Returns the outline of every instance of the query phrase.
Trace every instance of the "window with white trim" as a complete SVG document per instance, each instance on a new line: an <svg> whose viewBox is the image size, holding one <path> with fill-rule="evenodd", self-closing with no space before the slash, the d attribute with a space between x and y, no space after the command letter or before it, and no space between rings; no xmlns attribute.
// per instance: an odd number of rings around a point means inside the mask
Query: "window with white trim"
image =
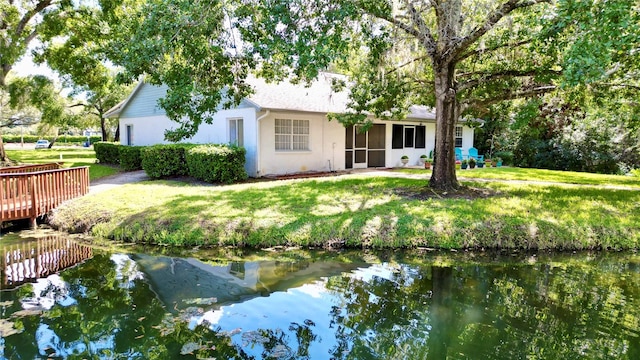
<svg viewBox="0 0 640 360"><path fill-rule="evenodd" d="M244 146L243 139L243 118L234 118L228 120L229 138L229 143L234 144L240 146Z"/></svg>
<svg viewBox="0 0 640 360"><path fill-rule="evenodd" d="M455 129L454 137L455 143L455 147L459 147L460 148L462 147L463 131L463 127L461 126L456 126Z"/></svg>
<svg viewBox="0 0 640 360"><path fill-rule="evenodd" d="M309 150L309 120L289 119L275 119L275 151L305 151Z"/></svg>

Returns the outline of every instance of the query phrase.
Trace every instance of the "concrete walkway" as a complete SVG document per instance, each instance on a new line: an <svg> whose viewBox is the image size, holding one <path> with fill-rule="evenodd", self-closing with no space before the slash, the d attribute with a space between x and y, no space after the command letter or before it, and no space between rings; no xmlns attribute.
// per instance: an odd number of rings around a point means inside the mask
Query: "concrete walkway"
<svg viewBox="0 0 640 360"><path fill-rule="evenodd" d="M91 182L90 187L89 194L93 194L108 190L125 184L138 182L148 180L150 179L142 169L137 171L120 173L102 178L96 180Z"/></svg>

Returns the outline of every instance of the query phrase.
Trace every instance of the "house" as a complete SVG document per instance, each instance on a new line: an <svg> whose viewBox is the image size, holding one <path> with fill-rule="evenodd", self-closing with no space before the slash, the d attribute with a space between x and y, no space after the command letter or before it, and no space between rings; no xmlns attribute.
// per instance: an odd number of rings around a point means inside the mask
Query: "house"
<svg viewBox="0 0 640 360"><path fill-rule="evenodd" d="M421 154L428 154L435 146L435 113L425 106L412 106L407 117L402 120L385 120L373 119L373 126L365 133L358 132L353 126L347 127L336 121L328 121L327 113L342 113L347 110L348 96L347 91L337 92L331 89L331 78L339 75L324 73L309 86L287 82L269 83L262 79L252 78L247 80L254 88L256 93L244 99L236 108L216 111L212 124L202 124L196 134L185 142L196 143L235 143L246 148L246 169L249 176L255 177L310 172L323 172L358 168L391 167L401 166L400 157L406 154L409 158L409 165L417 165ZM141 81L127 99L107 112L106 117L119 117L122 144L141 146L165 143L164 130L176 128L178 124L170 120L158 104L158 99L163 98L167 90L167 86L155 86ZM473 146L474 130L462 122L455 128L455 146L467 149Z"/></svg>

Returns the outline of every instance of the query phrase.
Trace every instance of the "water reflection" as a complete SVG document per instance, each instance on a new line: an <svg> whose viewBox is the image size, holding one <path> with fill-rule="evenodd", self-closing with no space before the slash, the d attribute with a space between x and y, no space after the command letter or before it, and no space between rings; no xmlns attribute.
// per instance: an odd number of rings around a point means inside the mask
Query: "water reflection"
<svg viewBox="0 0 640 360"><path fill-rule="evenodd" d="M43 278L84 261L92 256L92 247L85 246L56 235L42 238L35 240L6 245L0 249L0 290L14 288L20 285Z"/></svg>
<svg viewBox="0 0 640 360"><path fill-rule="evenodd" d="M603 358L640 359L640 258L632 254L594 254L490 259L421 254L404 257L358 253L325 254L309 252L297 260L274 258L252 261L209 262L192 258L97 252L94 257L81 265L61 272L59 278L49 277L46 283L29 284L10 292L2 292L0 330L0 358L38 358L48 356L67 358L119 358L138 359L199 358L243 359L425 359ZM49 299L46 306L25 310L22 305L37 297Z"/></svg>

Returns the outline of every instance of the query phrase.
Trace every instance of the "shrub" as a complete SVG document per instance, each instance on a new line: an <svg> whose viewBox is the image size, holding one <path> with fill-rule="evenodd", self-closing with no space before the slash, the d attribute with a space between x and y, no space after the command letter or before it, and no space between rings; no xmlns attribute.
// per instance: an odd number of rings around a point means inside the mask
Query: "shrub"
<svg viewBox="0 0 640 360"><path fill-rule="evenodd" d="M189 170L186 165L186 150L195 145L187 144L169 144L167 145L157 145L146 147L141 150L141 163L142 167L150 178L156 179L165 177L187 175Z"/></svg>
<svg viewBox="0 0 640 360"><path fill-rule="evenodd" d="M57 137L53 136L24 135L24 136L13 134L3 134L3 142L8 143L20 143L21 141L25 143L34 143L40 139L45 139L51 142L56 139L55 144L66 145L83 145L87 140L87 136L77 135L79 136L62 135ZM92 144L101 141L101 136L90 136L90 143Z"/></svg>
<svg viewBox="0 0 640 360"><path fill-rule="evenodd" d="M244 167L246 150L241 147L230 145L201 145L188 150L186 156L187 165L189 170L189 174L197 179L212 183L231 183L247 179L247 174Z"/></svg>
<svg viewBox="0 0 640 360"><path fill-rule="evenodd" d="M123 170L127 171L131 171L138 170L142 169L141 155L141 151L144 147L136 146L120 146L119 151L120 165Z"/></svg>
<svg viewBox="0 0 640 360"><path fill-rule="evenodd" d="M640 169L633 169L635 170L631 170L630 172L633 176L640 177Z"/></svg>
<svg viewBox="0 0 640 360"><path fill-rule="evenodd" d="M504 165L513 165L514 161L514 153L510 151L499 151L494 153L494 156L502 159Z"/></svg>
<svg viewBox="0 0 640 360"><path fill-rule="evenodd" d="M96 154L96 157L101 164L119 164L120 154L119 149L120 145L119 143L105 142L98 142L94 144L94 150Z"/></svg>

